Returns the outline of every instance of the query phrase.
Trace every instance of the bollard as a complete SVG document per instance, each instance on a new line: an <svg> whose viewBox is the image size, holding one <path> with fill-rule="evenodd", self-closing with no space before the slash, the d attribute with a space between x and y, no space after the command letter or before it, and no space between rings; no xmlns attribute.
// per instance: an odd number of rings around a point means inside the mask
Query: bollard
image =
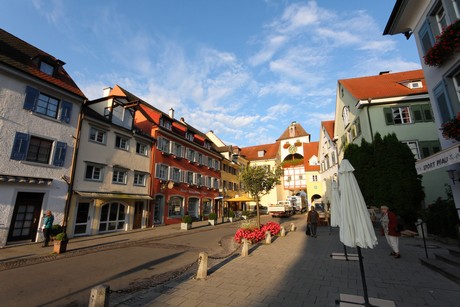
<svg viewBox="0 0 460 307"><path fill-rule="evenodd" d="M107 285L98 285L100 286L93 287L91 290L90 299L88 305L88 307L104 307L109 306L109 295L110 287Z"/></svg>
<svg viewBox="0 0 460 307"><path fill-rule="evenodd" d="M207 276L208 256L209 255L205 252L201 252L199 255L199 263L196 279L205 279Z"/></svg>
<svg viewBox="0 0 460 307"><path fill-rule="evenodd" d="M267 244L271 244L271 235L270 231L266 231L265 234L265 243Z"/></svg>
<svg viewBox="0 0 460 307"><path fill-rule="evenodd" d="M248 245L248 241L245 239L243 239L243 245L241 255L243 257L248 256L249 247Z"/></svg>
<svg viewBox="0 0 460 307"><path fill-rule="evenodd" d="M296 231L296 227L294 223L291 223L290 226L290 231Z"/></svg>
<svg viewBox="0 0 460 307"><path fill-rule="evenodd" d="M286 235L285 230L285 229L282 225L281 227L280 236L283 237Z"/></svg>

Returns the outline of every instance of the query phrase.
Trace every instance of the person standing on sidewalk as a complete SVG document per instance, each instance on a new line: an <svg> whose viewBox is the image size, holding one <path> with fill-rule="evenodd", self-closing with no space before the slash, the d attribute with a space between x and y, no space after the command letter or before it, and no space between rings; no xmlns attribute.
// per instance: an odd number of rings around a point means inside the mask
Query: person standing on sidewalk
<svg viewBox="0 0 460 307"><path fill-rule="evenodd" d="M399 250L399 236L402 234L397 230L398 225L398 221L397 217L394 213L389 210L388 206L381 206L380 208L382 216L380 220L381 222L383 234L384 234L388 243L392 250L389 256L394 256L396 259L401 257Z"/></svg>
<svg viewBox="0 0 460 307"><path fill-rule="evenodd" d="M316 239L317 235L316 234L317 230L317 226L319 219L319 215L317 211L315 210L315 206L313 203L310 210L307 214L307 227L310 227L310 236L315 237Z"/></svg>
<svg viewBox="0 0 460 307"><path fill-rule="evenodd" d="M44 238L44 243L42 246L42 247L46 247L49 245L50 237L54 220L54 216L52 214L50 210L49 210L47 211L46 211L43 222L43 228Z"/></svg>

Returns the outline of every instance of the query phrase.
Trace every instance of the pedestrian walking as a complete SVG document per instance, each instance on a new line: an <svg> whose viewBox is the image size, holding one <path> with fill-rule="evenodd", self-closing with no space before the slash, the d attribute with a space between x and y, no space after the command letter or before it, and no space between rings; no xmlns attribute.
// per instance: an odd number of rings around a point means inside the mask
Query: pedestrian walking
<svg viewBox="0 0 460 307"><path fill-rule="evenodd" d="M401 235L399 227L398 220L396 214L389 210L389 206L380 206L381 216L380 220L382 228L382 231L385 236L388 243L392 251L391 250L390 256L394 256L397 259L401 257L399 249L399 236Z"/></svg>
<svg viewBox="0 0 460 307"><path fill-rule="evenodd" d="M317 236L317 226L319 219L319 215L317 211L316 212L315 207L314 203L311 207L310 211L307 214L307 227L311 228L310 229L310 236L316 238Z"/></svg>
<svg viewBox="0 0 460 307"><path fill-rule="evenodd" d="M51 211L49 210L45 212L43 223L44 243L41 247L45 247L49 246L50 237L54 220L54 216L53 216Z"/></svg>

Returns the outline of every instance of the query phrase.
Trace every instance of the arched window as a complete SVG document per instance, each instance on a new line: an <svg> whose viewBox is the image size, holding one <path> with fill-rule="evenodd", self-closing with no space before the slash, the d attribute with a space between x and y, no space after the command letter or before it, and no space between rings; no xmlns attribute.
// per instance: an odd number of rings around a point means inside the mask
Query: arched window
<svg viewBox="0 0 460 307"><path fill-rule="evenodd" d="M178 196L172 196L169 201L168 204L168 216L169 218L173 218L182 217L183 213L184 215L183 208L183 198Z"/></svg>
<svg viewBox="0 0 460 307"><path fill-rule="evenodd" d="M124 229L126 213L126 207L123 203L114 202L103 205L101 209L101 214L99 228L99 232L105 232L109 231L122 230Z"/></svg>

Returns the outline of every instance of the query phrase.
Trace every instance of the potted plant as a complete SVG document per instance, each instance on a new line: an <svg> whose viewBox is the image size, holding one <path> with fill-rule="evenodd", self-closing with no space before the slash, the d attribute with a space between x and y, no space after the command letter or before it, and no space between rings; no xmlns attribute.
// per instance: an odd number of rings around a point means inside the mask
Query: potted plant
<svg viewBox="0 0 460 307"><path fill-rule="evenodd" d="M54 224L53 226L52 224L51 234L50 232L51 241L54 241L54 239L57 234L62 232L63 230L62 231L62 226L58 224Z"/></svg>
<svg viewBox="0 0 460 307"><path fill-rule="evenodd" d="M228 217L230 222L233 222L233 220L235 217L235 213L232 209L231 211L230 209Z"/></svg>
<svg viewBox="0 0 460 307"><path fill-rule="evenodd" d="M454 139L458 141L460 141L460 112L458 112L456 117L442 124L441 129L440 129L442 132L442 136L447 139Z"/></svg>
<svg viewBox="0 0 460 307"><path fill-rule="evenodd" d="M182 218L181 229L184 230L188 230L192 228L192 217L189 215L184 215Z"/></svg>
<svg viewBox="0 0 460 307"><path fill-rule="evenodd" d="M208 220L209 224L213 225L214 226L216 222L217 218L217 214L215 212L211 212L208 216Z"/></svg>
<svg viewBox="0 0 460 307"><path fill-rule="evenodd" d="M64 232L59 232L54 238L54 246L53 253L60 254L66 252L68 241L69 241L66 233Z"/></svg>
<svg viewBox="0 0 460 307"><path fill-rule="evenodd" d="M243 212L242 210L242 215L243 219L247 219L250 213L249 211L245 210Z"/></svg>
<svg viewBox="0 0 460 307"><path fill-rule="evenodd" d="M445 28L441 34L436 37L436 42L427 52L424 57L425 64L431 66L437 67L441 66L446 62L452 58L456 53L460 52L460 20L459 20Z"/></svg>

